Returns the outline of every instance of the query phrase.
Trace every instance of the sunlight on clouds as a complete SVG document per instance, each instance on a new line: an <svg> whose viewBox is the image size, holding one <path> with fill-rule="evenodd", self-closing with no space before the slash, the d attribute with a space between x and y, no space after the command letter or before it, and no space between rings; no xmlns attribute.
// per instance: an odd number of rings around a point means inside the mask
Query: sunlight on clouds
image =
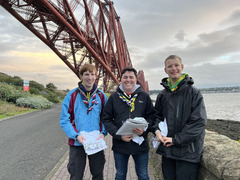
<svg viewBox="0 0 240 180"><path fill-rule="evenodd" d="M20 56L25 57L32 57L39 58L39 57L48 59L55 58L56 58L56 55L52 52L40 52L42 53L36 52L37 53L33 52L24 52L16 51L12 51L12 55Z"/></svg>

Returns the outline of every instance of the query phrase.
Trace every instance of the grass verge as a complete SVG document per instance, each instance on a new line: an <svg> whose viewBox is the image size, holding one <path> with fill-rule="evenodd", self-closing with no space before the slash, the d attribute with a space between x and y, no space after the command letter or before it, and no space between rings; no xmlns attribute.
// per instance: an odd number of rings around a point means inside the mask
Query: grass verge
<svg viewBox="0 0 240 180"><path fill-rule="evenodd" d="M35 111L35 109L33 109L21 107L16 106L14 103L10 103L5 101L0 100L0 119L6 118L12 116L24 113L29 112Z"/></svg>
<svg viewBox="0 0 240 180"><path fill-rule="evenodd" d="M152 160L149 158L149 161L154 170L155 174L159 180L162 180L159 174L159 173L155 167L155 166Z"/></svg>

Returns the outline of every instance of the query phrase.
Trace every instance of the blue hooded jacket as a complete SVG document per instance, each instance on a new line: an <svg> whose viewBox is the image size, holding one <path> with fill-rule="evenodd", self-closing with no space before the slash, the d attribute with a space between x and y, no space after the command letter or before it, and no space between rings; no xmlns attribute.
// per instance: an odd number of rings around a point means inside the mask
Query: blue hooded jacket
<svg viewBox="0 0 240 180"><path fill-rule="evenodd" d="M60 119L60 125L65 133L69 138L69 145L79 146L83 145L76 140L76 136L79 135L81 131L90 132L95 130L99 130L102 134L106 135L107 133L104 127L100 121L101 112L103 108L102 106L101 97L100 99L101 92L104 96L104 107L106 104L107 100L107 96L101 90L97 89L92 93L88 102L89 102L89 107L93 106L92 107L92 110L88 111L89 108L88 108L84 102L81 94L79 94L83 92L80 88L75 88L68 93L63 101ZM74 116L72 120L70 111L72 108L74 112ZM70 104L72 98L74 98L74 103L71 106L71 102ZM96 95L95 102L94 99L94 95ZM75 91L78 89L80 91ZM74 97L74 93L75 93L75 97Z"/></svg>

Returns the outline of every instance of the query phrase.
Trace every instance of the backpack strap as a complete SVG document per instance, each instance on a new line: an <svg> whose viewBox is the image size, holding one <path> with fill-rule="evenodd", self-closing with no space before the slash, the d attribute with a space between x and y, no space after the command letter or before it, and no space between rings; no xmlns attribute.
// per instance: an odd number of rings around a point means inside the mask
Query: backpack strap
<svg viewBox="0 0 240 180"><path fill-rule="evenodd" d="M100 120L99 127L100 125L100 132L101 132L103 128L102 121L101 122L102 118L102 115L105 102L105 98L103 93L99 90L98 89L98 94L101 100L101 107Z"/></svg>
<svg viewBox="0 0 240 180"><path fill-rule="evenodd" d="M79 91L78 87L71 95L71 97L69 107L68 112L70 115L70 121L75 128L75 115L74 111L75 103L77 96L79 92Z"/></svg>

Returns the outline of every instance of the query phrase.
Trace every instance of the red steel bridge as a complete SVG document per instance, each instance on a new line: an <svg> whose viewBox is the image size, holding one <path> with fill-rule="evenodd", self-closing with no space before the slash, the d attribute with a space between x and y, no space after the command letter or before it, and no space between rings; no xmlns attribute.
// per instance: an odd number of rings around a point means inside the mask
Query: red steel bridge
<svg viewBox="0 0 240 180"><path fill-rule="evenodd" d="M94 64L98 71L98 76L97 83L103 84L105 92L111 89L116 85L119 85L121 75L121 71L124 67L128 66L132 67L132 63L130 57L123 31L121 26L120 19L115 10L112 1L106 0L0 0L0 5L4 8L34 34L45 43L48 47L52 49L63 62L79 77L79 67L85 63L90 63ZM148 84L145 80L143 71L138 71L138 81L145 91L149 92Z"/></svg>

